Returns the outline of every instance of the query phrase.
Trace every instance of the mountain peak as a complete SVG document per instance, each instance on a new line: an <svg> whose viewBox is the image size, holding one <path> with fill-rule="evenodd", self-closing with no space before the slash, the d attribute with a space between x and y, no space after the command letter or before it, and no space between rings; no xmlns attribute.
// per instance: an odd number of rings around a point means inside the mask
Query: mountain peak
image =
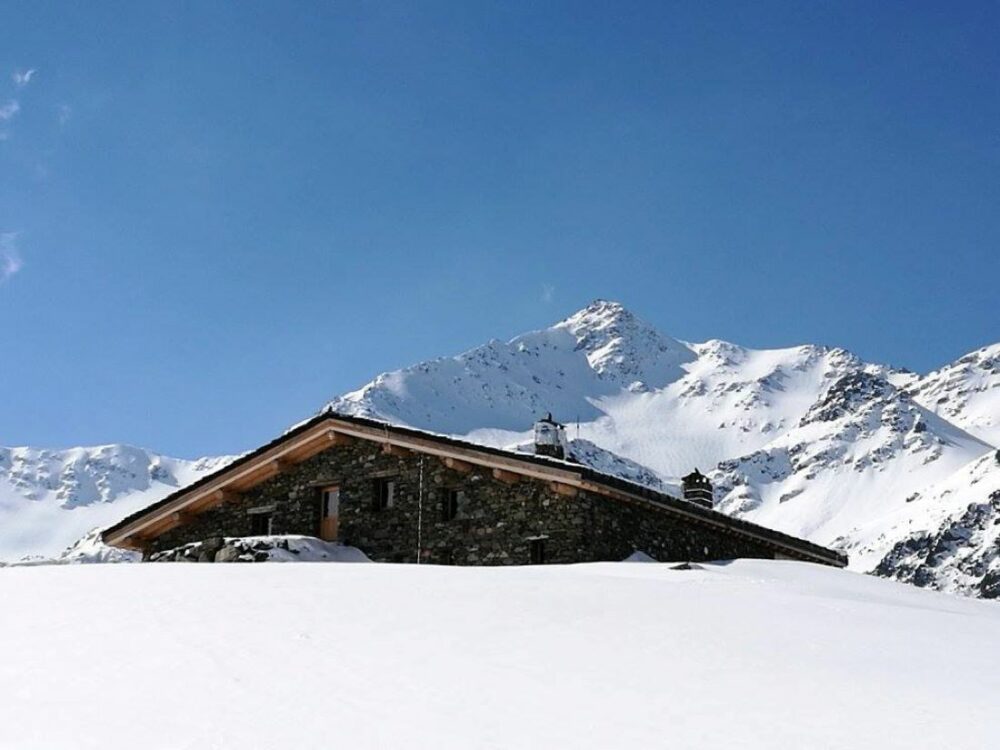
<svg viewBox="0 0 1000 750"><path fill-rule="evenodd" d="M627 309L620 302L598 298L560 322L557 326L571 328L603 328L628 321L638 321L637 317Z"/></svg>
<svg viewBox="0 0 1000 750"><path fill-rule="evenodd" d="M602 376L626 385L634 381L644 381L648 385L662 386L682 376L680 365L693 360L695 356L689 347L681 342L662 334L616 301L597 299L584 308L552 327L570 333L577 341L576 348L585 352L591 367Z"/></svg>
<svg viewBox="0 0 1000 750"><path fill-rule="evenodd" d="M624 305L618 301L601 298L595 298L592 302L588 304L584 310L592 311L607 310L631 315Z"/></svg>

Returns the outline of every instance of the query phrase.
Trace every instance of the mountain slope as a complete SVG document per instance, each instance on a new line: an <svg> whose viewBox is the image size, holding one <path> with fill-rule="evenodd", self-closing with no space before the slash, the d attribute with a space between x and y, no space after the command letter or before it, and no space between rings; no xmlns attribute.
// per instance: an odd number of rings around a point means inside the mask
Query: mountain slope
<svg viewBox="0 0 1000 750"><path fill-rule="evenodd" d="M413 427L466 435L484 427L499 433L522 433L546 410L588 421L599 416L602 410L590 402L590 398L612 397L623 389L638 392L673 381L684 374L680 366L697 358L688 346L660 334L614 303L598 303L548 329L519 336L505 344L495 340L456 357L446 357L380 376L358 391L336 398L327 407L346 413L377 418L387 417Z"/></svg>
<svg viewBox="0 0 1000 750"><path fill-rule="evenodd" d="M812 346L758 352L721 341L689 345L659 334L616 302L598 301L551 328L518 336L506 344L495 341L455 357L443 358L380 376L363 388L332 400L330 409L458 435L497 446L528 440L533 421L548 410L569 424L570 436L586 439L603 448L650 467L665 477L676 478L699 464L707 466L758 449L800 420L826 385L846 372L864 367L858 358L843 350Z"/></svg>
<svg viewBox="0 0 1000 750"><path fill-rule="evenodd" d="M1000 342L968 354L950 364L910 383L907 387L917 402L994 446L1000 447Z"/></svg>
<svg viewBox="0 0 1000 750"><path fill-rule="evenodd" d="M895 388L885 377L861 370L847 374L835 381L795 427L753 454L722 462L713 474L721 510L822 543L844 549L856 569L870 570L886 551L886 546L928 513L928 505L911 503L913 494L939 478L947 477L991 447L914 403L908 394Z"/></svg>
<svg viewBox="0 0 1000 750"><path fill-rule="evenodd" d="M226 457L189 461L163 456L138 448L120 444L95 447L49 450L25 447L0 449L0 560L14 560L26 555L53 556L95 527L108 525L220 467L232 458Z"/></svg>
<svg viewBox="0 0 1000 750"><path fill-rule="evenodd" d="M944 480L914 495L909 502L926 508L923 523L914 523L905 536L893 546L880 562L875 571L878 575L942 590L990 598L1000 598L1000 451L980 457Z"/></svg>

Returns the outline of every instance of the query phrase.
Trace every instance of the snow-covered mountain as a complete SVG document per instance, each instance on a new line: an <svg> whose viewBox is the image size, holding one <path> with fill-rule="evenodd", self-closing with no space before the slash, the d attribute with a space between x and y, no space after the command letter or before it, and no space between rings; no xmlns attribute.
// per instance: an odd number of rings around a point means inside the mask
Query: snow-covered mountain
<svg viewBox="0 0 1000 750"><path fill-rule="evenodd" d="M982 349L925 376L864 362L844 349L812 345L758 351L718 340L690 344L662 334L617 303L599 300L551 327L381 375L368 384L327 404L331 409L445 433L496 446L523 449L531 443L531 424L546 411L567 423L569 446L576 459L594 468L675 493L681 476L696 467L711 473L720 510L847 551L856 570L878 570L919 583L972 591L1000 562L979 552L989 536L971 533L960 547L962 560L981 560L955 585L952 570L960 561L937 557L934 576L910 575L904 571L931 565L900 554L901 542L943 534L961 521L970 503L989 503L989 495L960 493L959 488L987 482L976 472L986 472L1000 441L1000 344ZM30 553L53 554L95 525L107 524L218 466L221 459L186 462L119 445L57 452L23 448L0 451L0 560ZM890 551L898 563L878 565Z"/></svg>
<svg viewBox="0 0 1000 750"><path fill-rule="evenodd" d="M843 349L811 345L759 351L718 340L691 344L663 335L617 303L599 300L550 328L382 375L362 388L331 401L327 408L447 433L498 446L516 446L529 441L531 421L548 410L566 422L573 442L600 448L602 455L579 449L577 459L605 470L615 468L607 456L625 458L628 478L670 488L691 468L711 469L720 510L848 551L855 569L872 570L897 543L918 531L936 532L949 513L941 501L915 502L921 492L951 478L960 483L963 468L996 450L1000 396L1000 345L983 349L924 377L865 362Z"/></svg>
<svg viewBox="0 0 1000 750"><path fill-rule="evenodd" d="M878 565L877 574L923 586L988 598L1000 598L1000 450L993 454L986 454L942 481L910 497L911 504L930 517L929 521L918 525L895 544Z"/></svg>
<svg viewBox="0 0 1000 750"><path fill-rule="evenodd" d="M674 479L697 465L707 466L759 449L800 420L830 381L864 364L844 350L813 346L758 352L720 341L689 345L660 334L617 303L598 301L553 327L519 336L506 343L494 341L455 357L443 358L380 376L361 389L333 400L328 406L334 410L463 436L486 443L505 445L528 440L532 422L548 410L569 424L570 437L580 437Z"/></svg>
<svg viewBox="0 0 1000 750"><path fill-rule="evenodd" d="M967 354L956 361L923 377L912 380L906 386L917 402L992 445L1000 445L1000 342Z"/></svg>
<svg viewBox="0 0 1000 750"><path fill-rule="evenodd" d="M721 462L714 473L720 510L848 551L855 569L871 570L886 551L886 546L926 518L927 507L912 503L913 495L940 478L949 476L973 459L989 451L991 447L917 405L906 393L891 385L885 377L858 368L835 379L797 424L764 447L748 455Z"/></svg>
<svg viewBox="0 0 1000 750"><path fill-rule="evenodd" d="M94 528L108 525L220 467L232 457L212 458L190 461L158 455L142 449L121 444L60 450L48 450L28 447L0 448L0 560L15 560L27 555L53 556Z"/></svg>

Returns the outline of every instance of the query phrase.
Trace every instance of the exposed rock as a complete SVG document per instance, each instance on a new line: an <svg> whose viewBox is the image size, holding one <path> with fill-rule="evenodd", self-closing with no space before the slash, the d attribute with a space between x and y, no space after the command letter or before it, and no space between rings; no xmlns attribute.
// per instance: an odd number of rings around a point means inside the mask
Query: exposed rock
<svg viewBox="0 0 1000 750"><path fill-rule="evenodd" d="M234 538L213 537L154 553L148 558L152 562L264 562L313 561L358 562L367 561L367 557L355 548L306 536L289 535L285 536Z"/></svg>
<svg viewBox="0 0 1000 750"><path fill-rule="evenodd" d="M238 561L243 553L241 549L234 545L226 545L215 555L215 562L233 562Z"/></svg>
<svg viewBox="0 0 1000 750"><path fill-rule="evenodd" d="M947 519L936 532L918 531L896 544L880 562L873 572L878 575L923 586L988 598L1000 598L1000 491L994 491L986 502L969 504L962 514Z"/></svg>
<svg viewBox="0 0 1000 750"><path fill-rule="evenodd" d="M222 549L225 544L225 538L221 537L213 537L205 540L202 544L202 549L208 552L215 553Z"/></svg>

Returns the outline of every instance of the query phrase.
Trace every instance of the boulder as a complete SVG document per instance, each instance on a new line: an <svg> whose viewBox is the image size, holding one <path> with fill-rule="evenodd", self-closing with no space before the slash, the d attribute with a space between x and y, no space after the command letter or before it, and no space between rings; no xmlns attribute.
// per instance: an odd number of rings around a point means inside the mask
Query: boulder
<svg viewBox="0 0 1000 750"><path fill-rule="evenodd" d="M213 555L219 551L225 544L224 537L218 536L209 538L200 543L203 551L211 552Z"/></svg>
<svg viewBox="0 0 1000 750"><path fill-rule="evenodd" d="M239 561L239 558L243 551L234 545L232 544L225 544L216 554L214 560L216 562L234 562Z"/></svg>

